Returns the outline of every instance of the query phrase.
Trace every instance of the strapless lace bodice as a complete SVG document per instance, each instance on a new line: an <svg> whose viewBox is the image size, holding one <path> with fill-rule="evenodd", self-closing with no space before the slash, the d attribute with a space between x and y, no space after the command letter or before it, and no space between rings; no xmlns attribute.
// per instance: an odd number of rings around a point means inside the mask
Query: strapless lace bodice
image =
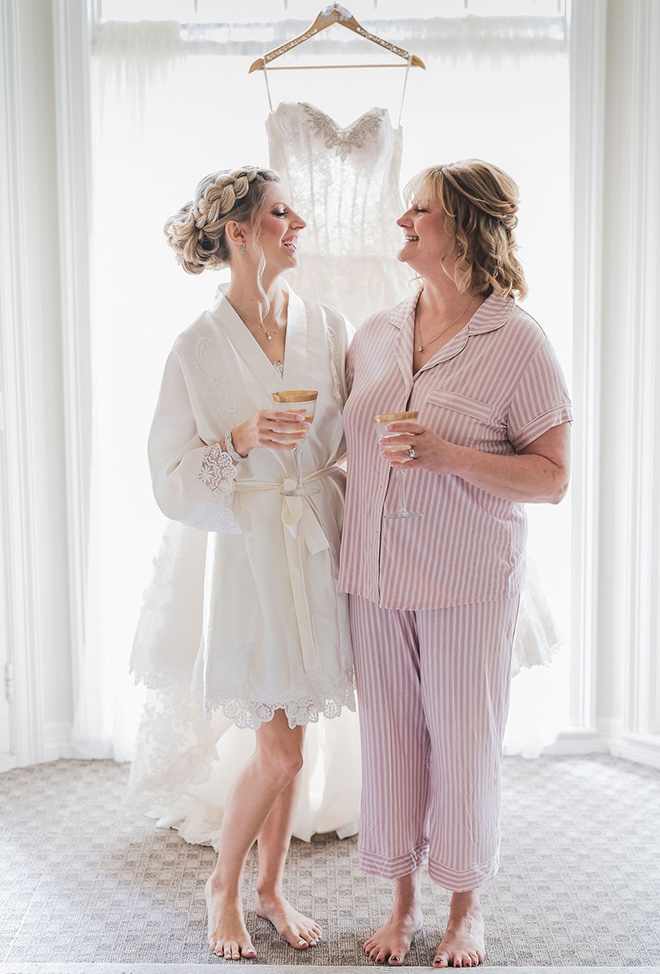
<svg viewBox="0 0 660 974"><path fill-rule="evenodd" d="M395 223L403 208L400 187L402 129L393 127L387 109L373 107L344 127L314 105L303 103L281 103L268 117L267 128L271 165L287 183L296 208L308 225L301 238L299 268L292 280L295 289L305 297L336 305L357 325L368 314L399 302L409 291L410 272L395 259L401 244L401 233Z"/></svg>

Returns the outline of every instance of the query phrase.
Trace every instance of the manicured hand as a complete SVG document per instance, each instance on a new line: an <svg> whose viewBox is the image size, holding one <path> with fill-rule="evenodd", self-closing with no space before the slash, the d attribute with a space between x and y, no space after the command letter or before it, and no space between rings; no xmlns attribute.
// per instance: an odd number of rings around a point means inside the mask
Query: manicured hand
<svg viewBox="0 0 660 974"><path fill-rule="evenodd" d="M294 412L290 410L265 409L259 411L232 431L232 438L235 449L242 456L246 456L252 449L259 447L280 450L291 450L305 439L311 424L305 421L305 412Z"/></svg>
<svg viewBox="0 0 660 974"><path fill-rule="evenodd" d="M389 435L380 439L381 455L397 468L424 469L440 474L453 472L456 447L440 437L430 429L412 421L402 421L388 424L386 428ZM408 454L409 446L415 451L415 458L411 459Z"/></svg>

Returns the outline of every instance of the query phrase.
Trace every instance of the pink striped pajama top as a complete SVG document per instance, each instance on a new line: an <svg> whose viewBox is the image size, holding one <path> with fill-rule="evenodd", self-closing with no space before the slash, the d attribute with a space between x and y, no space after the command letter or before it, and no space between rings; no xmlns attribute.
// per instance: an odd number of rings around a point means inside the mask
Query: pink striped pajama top
<svg viewBox="0 0 660 974"><path fill-rule="evenodd" d="M390 310L379 312L364 321L348 350L347 377L350 393L344 414L348 459L348 479L339 584L342 591L365 597L383 608L417 610L503 600L519 595L522 583L526 529L525 505L496 497L454 475L438 475L407 465L404 470L408 507L424 514L420 519L386 520L381 516L395 507L392 491L393 471L380 455L372 415L385 412L418 410L420 423L450 442L497 454L515 454L552 427L572 421L570 402L564 378L551 345L537 322L511 299L491 294L463 329L445 345L413 376L412 362L416 295Z"/></svg>

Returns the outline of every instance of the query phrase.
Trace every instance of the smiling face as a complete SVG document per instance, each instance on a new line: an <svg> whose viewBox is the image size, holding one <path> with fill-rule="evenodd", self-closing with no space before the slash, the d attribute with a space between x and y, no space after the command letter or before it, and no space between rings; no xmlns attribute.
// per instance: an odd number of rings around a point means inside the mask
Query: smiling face
<svg viewBox="0 0 660 974"><path fill-rule="evenodd" d="M444 268L444 272L451 276L456 257L456 242L446 227L446 215L440 199L428 198L421 186L419 191L413 198L409 207L396 222L404 233L404 242L397 256L399 260L406 263L424 277L432 277Z"/></svg>
<svg viewBox="0 0 660 974"><path fill-rule="evenodd" d="M296 266L297 262L297 242L299 233L305 228L306 223L291 207L288 195L280 183L271 181L265 188L258 237L256 241L257 247L262 249L268 272L277 274Z"/></svg>

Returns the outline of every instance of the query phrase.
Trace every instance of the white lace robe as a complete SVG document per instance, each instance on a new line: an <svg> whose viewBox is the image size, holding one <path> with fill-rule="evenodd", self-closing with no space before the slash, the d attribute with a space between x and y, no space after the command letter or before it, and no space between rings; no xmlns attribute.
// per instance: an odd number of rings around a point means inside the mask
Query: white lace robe
<svg viewBox="0 0 660 974"><path fill-rule="evenodd" d="M163 512L172 519L143 608L132 657L132 670L152 691L141 728L132 775L133 790L162 808L184 793L189 785L205 781L216 754L215 743L231 721L240 727L257 727L278 708L284 709L291 726L337 715L343 707L355 709L346 598L337 594L335 585L343 503L343 473L334 463L344 450L341 414L345 394L343 365L350 326L337 311L301 300L290 291L283 378L269 360L223 296L177 339L166 366L149 442L149 454L155 496ZM307 498L284 497L279 490L294 477L292 453L255 448L236 468L217 444L225 432L262 408L273 407L272 392L288 388L315 388L319 392L315 418L302 450L303 477L313 479L320 492Z"/></svg>

